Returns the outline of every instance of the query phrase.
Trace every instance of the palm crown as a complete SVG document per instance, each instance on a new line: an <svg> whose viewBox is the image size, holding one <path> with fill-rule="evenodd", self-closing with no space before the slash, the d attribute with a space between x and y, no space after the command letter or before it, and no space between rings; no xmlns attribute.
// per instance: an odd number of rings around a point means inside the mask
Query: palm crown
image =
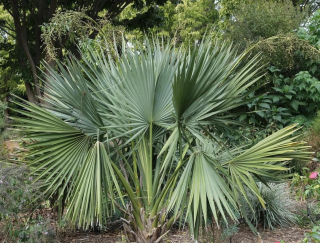
<svg viewBox="0 0 320 243"><path fill-rule="evenodd" d="M275 133L247 150L224 147L223 132L232 125L237 125L232 110L247 102L245 98L256 89L262 68L257 55L243 63L245 54L238 55L235 48L228 45L205 40L194 49L177 48L163 41L146 39L144 44L130 48L123 44L121 54L116 52L116 58L109 56L109 46L96 51L88 46L81 53L81 60L71 57L65 65L59 64L59 72L50 69L47 79L46 99L49 105L42 108L29 103L18 103L22 108L18 111L28 119L16 118L16 125L24 129L31 143L28 147L30 152L26 159L38 179L43 181L43 193L48 197L57 192L67 205L67 217L82 226L104 223L104 218L115 207L119 207L125 214L124 225L130 239L139 242L158 242L168 231L175 220L184 213L191 228L195 227L195 239L202 219L206 223L208 213L212 214L217 222L219 215L224 219L237 220L236 212L242 209L240 201L246 200L246 191L251 190L264 205L255 181L281 178L282 171L286 170L284 163L293 158L307 159L308 153L303 143L294 141L292 134L296 129L294 124Z"/></svg>

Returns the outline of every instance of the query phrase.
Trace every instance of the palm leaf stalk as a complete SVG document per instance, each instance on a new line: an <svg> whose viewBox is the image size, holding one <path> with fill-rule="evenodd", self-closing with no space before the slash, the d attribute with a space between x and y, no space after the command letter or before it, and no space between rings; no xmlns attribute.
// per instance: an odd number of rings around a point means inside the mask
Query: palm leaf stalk
<svg viewBox="0 0 320 243"><path fill-rule="evenodd" d="M252 86L260 79L263 68L259 63L259 55L244 63L244 54L237 54L236 49L226 44L205 40L194 49L176 48L168 43L155 39L151 40L146 39L144 44L130 48L123 43L122 51L115 59L107 54L108 46L96 51L89 46L80 52L81 60L71 57L65 64L59 63L59 72L49 68L46 96L48 107L39 107L28 102L14 101L22 108L17 111L25 118L15 118L17 127L23 130L29 140L27 162L37 179L43 181L43 193L48 199L57 191L67 207L67 217L79 226L103 225L105 219L117 206L125 213L124 226L129 240L142 243L160 242L180 216L185 214L197 240L200 222L207 223L207 215L211 214L217 222L220 214L223 219L237 220L235 210L241 211L241 198L247 199L247 192L253 193L264 207L264 202L256 183L263 178L282 180L285 163L293 158L308 159L307 147L301 142L295 142L293 134L297 129L294 124L273 134L254 146L246 150L241 149L230 151L223 145L223 133L232 125L239 125L230 111L247 102L244 98L256 89Z"/></svg>

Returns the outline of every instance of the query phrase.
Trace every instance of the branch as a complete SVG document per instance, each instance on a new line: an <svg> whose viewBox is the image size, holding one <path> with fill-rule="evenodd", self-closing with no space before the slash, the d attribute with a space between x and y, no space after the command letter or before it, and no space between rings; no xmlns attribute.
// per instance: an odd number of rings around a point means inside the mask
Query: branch
<svg viewBox="0 0 320 243"><path fill-rule="evenodd" d="M3 20L5 19L1 20L1 24L2 23L4 24L0 25L2 28L7 28L9 31L14 32L15 32L15 30L13 26L10 26L10 25L7 20Z"/></svg>
<svg viewBox="0 0 320 243"><path fill-rule="evenodd" d="M117 2L110 6L106 15L107 18L112 19L122 12L123 9L131 3L134 1L132 0L123 0L118 2Z"/></svg>
<svg viewBox="0 0 320 243"><path fill-rule="evenodd" d="M10 36L14 39L17 38L15 36L11 34L2 26L0 26L0 29L4 31L6 34Z"/></svg>
<svg viewBox="0 0 320 243"><path fill-rule="evenodd" d="M13 26L11 26L7 23L8 24L2 27L4 27L11 31L11 32L15 32L15 30Z"/></svg>
<svg viewBox="0 0 320 243"><path fill-rule="evenodd" d="M5 10L8 12L13 18L13 13L12 12L9 8Z"/></svg>

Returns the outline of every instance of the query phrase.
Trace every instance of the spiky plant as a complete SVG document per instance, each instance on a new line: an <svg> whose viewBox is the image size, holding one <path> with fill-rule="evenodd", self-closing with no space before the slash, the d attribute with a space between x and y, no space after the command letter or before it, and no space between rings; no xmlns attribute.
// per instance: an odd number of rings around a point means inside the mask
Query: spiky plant
<svg viewBox="0 0 320 243"><path fill-rule="evenodd" d="M237 124L231 111L247 102L244 98L254 91L262 69L257 55L244 63L244 53L238 55L236 49L231 46L206 40L193 49L176 48L157 40L146 40L144 44L130 48L123 44L122 51L115 59L107 55L105 50L94 50L89 47L81 53L81 60L72 57L64 64L60 63L58 72L51 69L46 79L48 88L46 94L48 107L42 108L28 102L18 102L23 109L18 110L24 118L16 118L16 125L24 130L32 144L28 146L30 152L26 160L36 176L44 182L43 192L48 198L57 191L67 206L67 217L79 226L102 225L104 216L117 206L125 212L124 227L130 240L137 242L160 242L180 215L185 214L197 240L201 222L206 224L208 211L217 220L219 215L225 219L236 219L235 210L241 210L240 197L246 198L247 190L256 195L263 206L265 204L255 181L274 177L281 178L281 171L285 171L284 162L296 157L303 158L309 157L302 142L293 142L292 134L296 129L294 124L275 133L249 149L229 151L224 145L223 132L232 124ZM173 211L172 217L168 217L168 211ZM120 198L122 203L115 202Z"/></svg>
<svg viewBox="0 0 320 243"><path fill-rule="evenodd" d="M258 186L260 193L266 204L265 208L262 207L260 203L254 195L249 195L250 204L255 211L249 214L249 219L253 221L256 226L261 222L265 228L273 229L278 226L283 227L290 227L297 222L297 217L292 211L295 205L294 200L290 196L288 185L285 183L276 184L274 183L269 183L268 186L258 182Z"/></svg>

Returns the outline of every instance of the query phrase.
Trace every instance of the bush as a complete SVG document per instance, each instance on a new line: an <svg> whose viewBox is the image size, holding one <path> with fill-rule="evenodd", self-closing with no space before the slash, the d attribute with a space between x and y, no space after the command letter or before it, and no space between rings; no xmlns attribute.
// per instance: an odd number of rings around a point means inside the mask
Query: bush
<svg viewBox="0 0 320 243"><path fill-rule="evenodd" d="M57 242L55 238L56 234L55 230L51 223L49 219L42 219L41 217L35 220L29 220L19 223L11 221L7 221L5 225L6 241L4 242L13 242L18 243L22 242L33 243L52 243Z"/></svg>
<svg viewBox="0 0 320 243"><path fill-rule="evenodd" d="M294 201L290 198L289 191L285 183L279 184L273 184L275 183L268 184L268 187L261 183L259 183L258 187L261 194L266 204L266 209L263 208L260 202L256 196L252 194L249 195L249 200L252 206L254 213L250 214L249 218L256 226L261 223L266 228L273 229L278 226L283 227L289 227L296 223L297 219L296 215L290 211L294 206Z"/></svg>
<svg viewBox="0 0 320 243"><path fill-rule="evenodd" d="M305 237L303 241L301 242L305 243L316 243L320 241L320 226L314 226L312 230L308 233L305 234L306 238Z"/></svg>
<svg viewBox="0 0 320 243"><path fill-rule="evenodd" d="M295 23L291 23L287 22L287 26L277 23L276 28L271 28L275 16L269 22L259 18L261 9L252 10L252 4L243 4L243 10L240 5L240 9L236 11L235 19L238 14L240 19L251 18L257 20L258 32L255 32L255 28L250 25L250 21L236 22L231 34L237 30L241 24L246 25L249 31L239 33L248 36L244 38L238 38L243 42L254 43L258 43L252 51L256 52L260 51L264 61L270 63L269 71L265 79L261 79L262 88L258 92L263 95L254 99L243 108L250 113L237 118L240 122L260 127L266 128L267 132L272 131L276 131L289 124L298 123L308 127L319 108L320 79L319 58L319 37L320 9L308 21L310 24L294 33L290 33L289 29L293 30L299 21ZM267 1L265 5L271 4L273 8L266 10L275 13L283 8L293 4L286 1L281 3L277 2ZM294 16L295 8L291 5L286 13L287 16L277 16L280 18L285 18L291 15L293 20L303 19L303 12L300 17ZM318 143L316 136L312 136L311 139ZM248 5L249 10L247 13L245 5ZM254 4L259 5L259 0ZM271 35L276 35L270 39ZM250 16L241 16L245 14Z"/></svg>
<svg viewBox="0 0 320 243"><path fill-rule="evenodd" d="M315 152L314 157L319 157L320 155L320 112L318 112L316 116L312 122L311 121L311 126L305 134L303 139L307 142L308 145L312 147L312 151ZM313 161L315 162L309 163L308 168L311 170L315 170L318 165L318 161Z"/></svg>
<svg viewBox="0 0 320 243"><path fill-rule="evenodd" d="M314 135L320 136L320 112L318 111L317 115L313 121L311 127L312 131L316 134Z"/></svg>
<svg viewBox="0 0 320 243"><path fill-rule="evenodd" d="M39 183L33 183L32 179L29 175L29 170L24 166L13 165L2 162L0 164L0 221L3 221L3 226L0 231L5 238L6 242L28 242L32 243L49 242L53 242L54 238L54 230L49 221L38 217L36 219L32 219L32 211L40 205L40 201L36 200L39 195Z"/></svg>
<svg viewBox="0 0 320 243"><path fill-rule="evenodd" d="M9 217L14 216L18 213L26 209L27 205L31 202L31 191L30 193L31 185L31 181L32 177L28 178L28 173L29 173L28 169L24 166L9 165L3 162L0 165L0 220L5 219Z"/></svg>
<svg viewBox="0 0 320 243"><path fill-rule="evenodd" d="M301 22L305 19L306 13L302 11L293 5L291 0L277 1L252 0L242 1L236 8L233 14L234 16L231 26L227 32L230 38L236 42L245 42L240 44L246 45L246 42L255 42L262 38L264 39L281 34L287 33L299 27Z"/></svg>

